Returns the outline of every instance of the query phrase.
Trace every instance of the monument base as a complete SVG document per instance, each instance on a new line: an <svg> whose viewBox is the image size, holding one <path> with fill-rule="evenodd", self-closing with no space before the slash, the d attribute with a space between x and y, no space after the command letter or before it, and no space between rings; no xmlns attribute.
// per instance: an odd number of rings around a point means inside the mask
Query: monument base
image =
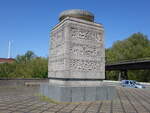
<svg viewBox="0 0 150 113"><path fill-rule="evenodd" d="M99 86L82 86L84 87L78 86L64 86L48 84L41 84L40 87L40 93L43 95L53 99L57 101L64 102L75 102L88 101L92 101L107 100L111 100L116 98L116 90L114 86L103 86L105 85Z"/></svg>

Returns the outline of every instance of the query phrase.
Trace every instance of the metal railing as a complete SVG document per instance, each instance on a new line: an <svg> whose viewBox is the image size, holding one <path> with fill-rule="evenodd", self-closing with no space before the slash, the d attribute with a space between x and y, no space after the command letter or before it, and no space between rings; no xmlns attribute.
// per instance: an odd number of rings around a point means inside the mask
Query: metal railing
<svg viewBox="0 0 150 113"><path fill-rule="evenodd" d="M140 58L136 59L138 58L130 59L125 59L118 61L120 60L116 61L113 61L109 59L109 61L106 57L105 60L106 58L105 64L114 64L119 63L117 64L121 63L125 63L134 62L146 61L150 61L150 56L148 57Z"/></svg>

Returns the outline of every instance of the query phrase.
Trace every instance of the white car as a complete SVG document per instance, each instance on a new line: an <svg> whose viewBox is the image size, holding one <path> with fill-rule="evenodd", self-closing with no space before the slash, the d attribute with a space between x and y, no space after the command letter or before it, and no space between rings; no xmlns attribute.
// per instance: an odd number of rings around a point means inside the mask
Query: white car
<svg viewBox="0 0 150 113"><path fill-rule="evenodd" d="M133 80L123 80L122 79L121 84L123 87L134 88L144 88L146 87L142 85Z"/></svg>

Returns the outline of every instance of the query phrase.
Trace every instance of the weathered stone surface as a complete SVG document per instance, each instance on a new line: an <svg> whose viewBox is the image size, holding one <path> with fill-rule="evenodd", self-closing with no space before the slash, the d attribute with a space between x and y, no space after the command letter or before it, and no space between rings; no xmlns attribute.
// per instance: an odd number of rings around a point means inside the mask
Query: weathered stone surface
<svg viewBox="0 0 150 113"><path fill-rule="evenodd" d="M41 84L40 88L40 92L46 96L55 100L65 102L72 102L89 101L106 100L112 100L116 98L117 98L116 90L115 86L102 86L102 85L97 87L93 86L94 87L88 86L83 87L79 86L67 86L55 85L45 84Z"/></svg>
<svg viewBox="0 0 150 113"><path fill-rule="evenodd" d="M77 9L75 10L69 10L63 11L60 15L59 20L61 21L67 17L72 17L81 19L89 21L92 21L93 23L94 19L94 15L90 12L82 10Z"/></svg>
<svg viewBox="0 0 150 113"><path fill-rule="evenodd" d="M105 59L104 44L103 31L104 33L103 26L99 24L81 19L77 18L73 18L73 16L66 16L59 24L55 26L51 32L51 46L49 52L50 53L49 60L49 65L48 72L49 70L48 76L51 80L50 79L50 83L54 84L65 85L73 85L73 87L77 83L81 85L95 85L95 86L100 84L100 79L105 79Z"/></svg>
<svg viewBox="0 0 150 113"><path fill-rule="evenodd" d="M101 85L101 80L105 79L105 56L104 41L103 34L104 30L102 25L93 22L94 16L92 13L80 10L72 10L63 12L60 16L60 22L52 29L51 34L51 46L49 52L49 58L48 71L49 83L45 86L41 86L41 92L45 95L49 97L59 101L70 102L87 101L104 100L109 98L109 96L111 100L114 97L110 91L109 93L111 87L104 88L102 84ZM115 88L111 89L115 92Z"/></svg>

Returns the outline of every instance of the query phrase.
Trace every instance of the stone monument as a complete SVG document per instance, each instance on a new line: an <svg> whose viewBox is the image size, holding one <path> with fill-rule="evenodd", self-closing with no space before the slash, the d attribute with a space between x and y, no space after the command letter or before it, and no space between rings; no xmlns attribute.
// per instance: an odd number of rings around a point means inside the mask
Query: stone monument
<svg viewBox="0 0 150 113"><path fill-rule="evenodd" d="M104 29L102 25L94 22L94 15L90 12L82 10L66 10L60 14L59 21L60 21L52 30L50 35L51 39L50 44L49 57L48 72L49 84L46 89L42 88L45 95L56 100L61 101L69 102L80 101L92 101L96 100L105 99L105 96L108 90L111 90L111 88L102 86L101 82L105 77L105 58L104 39L103 35Z"/></svg>
<svg viewBox="0 0 150 113"><path fill-rule="evenodd" d="M100 80L106 79L105 78L105 54L103 33L104 31L103 26L100 24L94 23L94 15L91 13L86 11L80 10L68 10L61 13L59 18L60 22L52 29L51 34L51 42L49 61L49 69L48 76L50 79L50 83L52 84L67 85L90 85L88 86L95 85L100 85Z"/></svg>

